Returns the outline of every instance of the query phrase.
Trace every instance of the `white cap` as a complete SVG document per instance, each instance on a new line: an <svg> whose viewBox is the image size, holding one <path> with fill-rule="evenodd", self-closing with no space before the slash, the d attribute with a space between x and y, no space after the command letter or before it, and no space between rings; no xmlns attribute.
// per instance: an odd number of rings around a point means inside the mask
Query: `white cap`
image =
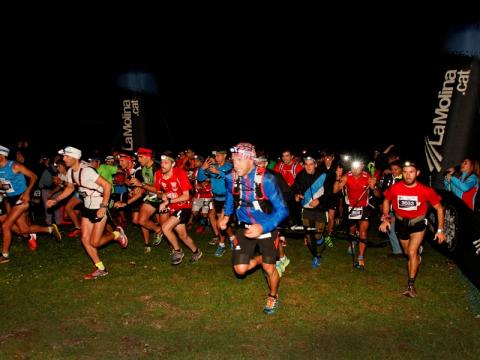
<svg viewBox="0 0 480 360"><path fill-rule="evenodd" d="M66 155L76 159L80 159L82 154L81 150L78 149L70 146L67 147L58 151L58 153L62 155Z"/></svg>
<svg viewBox="0 0 480 360"><path fill-rule="evenodd" d="M0 155L4 155L6 158L9 154L10 149L9 151L9 149L5 147L0 145Z"/></svg>

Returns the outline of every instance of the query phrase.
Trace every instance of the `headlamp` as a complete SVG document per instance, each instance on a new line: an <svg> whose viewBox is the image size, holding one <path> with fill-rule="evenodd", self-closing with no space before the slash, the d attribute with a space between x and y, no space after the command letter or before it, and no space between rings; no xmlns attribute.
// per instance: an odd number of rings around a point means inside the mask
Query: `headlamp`
<svg viewBox="0 0 480 360"><path fill-rule="evenodd" d="M306 156L305 158L304 156L304 161L312 161L316 163L316 159L315 159L311 156Z"/></svg>
<svg viewBox="0 0 480 360"><path fill-rule="evenodd" d="M362 163L361 161L355 160L354 162L353 160L351 167L353 168L351 169L356 169L356 170L361 168L362 167Z"/></svg>
<svg viewBox="0 0 480 360"><path fill-rule="evenodd" d="M167 159L174 163L175 163L175 161L172 157L165 155L161 155L161 160L167 160Z"/></svg>
<svg viewBox="0 0 480 360"><path fill-rule="evenodd" d="M410 161L406 161L402 164L402 168L407 167L413 167L417 169L417 165L414 162Z"/></svg>

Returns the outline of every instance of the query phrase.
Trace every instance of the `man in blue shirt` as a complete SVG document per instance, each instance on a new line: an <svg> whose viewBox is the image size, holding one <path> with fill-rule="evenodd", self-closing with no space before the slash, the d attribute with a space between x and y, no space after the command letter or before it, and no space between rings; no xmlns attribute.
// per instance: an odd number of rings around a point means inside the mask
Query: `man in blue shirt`
<svg viewBox="0 0 480 360"><path fill-rule="evenodd" d="M273 175L255 165L256 152L254 146L248 143L241 143L231 149L233 161L234 171L226 175L226 194L224 215L219 222L219 228L225 229L237 203L236 214L240 229L234 244L233 257L233 263L234 271L240 275L244 275L249 271L261 264L266 275L269 291L266 304L263 310L267 315L275 313L279 303L277 294L280 278L275 266L278 255L277 227L284 218L288 216L288 208L285 203L278 185ZM257 245L260 255L256 255Z"/></svg>

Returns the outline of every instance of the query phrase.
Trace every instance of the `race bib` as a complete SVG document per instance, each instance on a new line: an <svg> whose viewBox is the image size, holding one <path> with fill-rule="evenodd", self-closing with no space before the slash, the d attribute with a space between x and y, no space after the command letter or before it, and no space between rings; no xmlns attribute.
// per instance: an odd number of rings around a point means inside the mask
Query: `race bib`
<svg viewBox="0 0 480 360"><path fill-rule="evenodd" d="M5 193L13 193L14 191L12 184L9 180L5 179L1 178L3 179L0 179L0 192Z"/></svg>
<svg viewBox="0 0 480 360"><path fill-rule="evenodd" d="M363 207L361 207L353 208L349 206L349 219L355 220L359 220L362 218L363 214Z"/></svg>
<svg viewBox="0 0 480 360"><path fill-rule="evenodd" d="M409 211L413 211L417 210L419 205L418 196L409 196L401 195L397 197L398 204L398 208L402 210Z"/></svg>

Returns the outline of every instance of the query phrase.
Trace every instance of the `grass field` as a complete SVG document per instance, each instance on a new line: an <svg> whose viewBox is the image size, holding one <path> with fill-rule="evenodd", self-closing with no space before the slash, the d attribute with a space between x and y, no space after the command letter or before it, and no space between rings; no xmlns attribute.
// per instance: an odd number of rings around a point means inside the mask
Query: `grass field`
<svg viewBox="0 0 480 360"><path fill-rule="evenodd" d="M187 261L176 267L169 265L168 247L164 243L145 255L137 230L133 228L126 232L131 235L129 248L123 251L115 242L101 250L101 256L110 273L107 277L87 282L81 278L93 268L78 239L67 239L60 244L47 237L39 237L39 249L32 253L25 242L14 240L11 263L0 265L0 359L199 359L273 359L277 358L300 359L480 359L480 321L478 309L472 308L472 287L467 281L460 281L458 271L441 255L427 245L417 283L418 297L412 300L400 295L406 284L406 260L387 257L390 248L370 248L367 253L367 270L363 273L353 269L351 259L346 253L347 242L339 240L324 255L321 267L312 270L308 252L301 239L289 239L287 250L292 261L281 281L280 291L281 307L276 314L269 316L262 313L267 289L262 273L258 271L243 279L237 278L232 271L230 251L221 258L213 257L214 247L207 245L207 236L195 236L205 254L199 263L192 265Z"/></svg>

